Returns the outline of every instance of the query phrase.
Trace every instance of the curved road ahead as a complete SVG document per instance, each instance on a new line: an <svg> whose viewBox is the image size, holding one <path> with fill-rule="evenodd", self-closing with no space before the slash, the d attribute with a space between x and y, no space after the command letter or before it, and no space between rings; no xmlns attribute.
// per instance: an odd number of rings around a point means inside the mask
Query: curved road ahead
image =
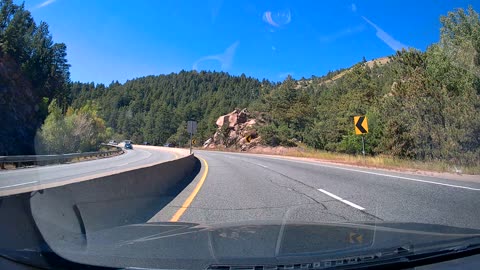
<svg viewBox="0 0 480 270"><path fill-rule="evenodd" d="M202 161L202 169L195 179L173 200L149 221L180 221L207 224L259 220L318 222L374 222L378 221L427 223L480 229L480 178L469 181L452 180L378 170L262 155L201 151L196 151L195 155ZM133 151L115 157L69 164L39 167L6 171L0 171L0 195L8 195L20 190L45 188L51 185L59 185L91 179L177 158L188 150L146 146L135 146Z"/></svg>
<svg viewBox="0 0 480 270"><path fill-rule="evenodd" d="M348 166L338 165L259 155L202 151L196 151L195 155L202 159L202 170L196 178L180 195L149 221L180 221L206 224L258 220L302 221L311 222L370 222L383 221L428 223L480 229L480 178L469 181L457 181Z"/></svg>
<svg viewBox="0 0 480 270"><path fill-rule="evenodd" d="M124 154L118 156L100 159L67 164L34 167L30 168L24 168L13 170L4 170L0 171L0 195L8 194L15 190L38 186L47 184L56 183L81 181L101 175L117 173L121 171L129 170L146 165L174 159L179 157L176 153L165 151L160 148L138 146L134 146L134 150L125 150Z"/></svg>

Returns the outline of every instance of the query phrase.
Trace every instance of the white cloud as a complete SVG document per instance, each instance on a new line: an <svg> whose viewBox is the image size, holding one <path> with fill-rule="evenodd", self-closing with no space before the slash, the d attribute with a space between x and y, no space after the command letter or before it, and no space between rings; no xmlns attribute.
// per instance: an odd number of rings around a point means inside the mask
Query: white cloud
<svg viewBox="0 0 480 270"><path fill-rule="evenodd" d="M380 39L386 44L394 51L398 51L404 48L406 49L410 46L403 44L395 39L372 22L365 17L363 16L361 17L369 24L376 29L376 36Z"/></svg>
<svg viewBox="0 0 480 270"><path fill-rule="evenodd" d="M355 4L353 3L352 2L351 7L352 12L356 12L357 10L357 8Z"/></svg>
<svg viewBox="0 0 480 270"><path fill-rule="evenodd" d="M236 41L226 49L223 53L219 54L206 56L201 58L194 62L193 66L192 67L193 70L198 70L198 64L199 64L204 61L209 60L215 60L219 61L221 65L221 69L224 70L228 69L231 67L237 46L239 45L239 41Z"/></svg>
<svg viewBox="0 0 480 270"><path fill-rule="evenodd" d="M289 10L285 10L287 11L276 11L278 12L266 11L264 12L262 17L263 21L274 27L279 27L283 25L289 24L291 21L291 14Z"/></svg>
<svg viewBox="0 0 480 270"><path fill-rule="evenodd" d="M36 8L42 8L47 6L55 2L57 0L47 0L43 2L36 6Z"/></svg>
<svg viewBox="0 0 480 270"><path fill-rule="evenodd" d="M263 15L263 18L262 19L269 24L276 27L277 27L281 26L277 24L277 23L273 21L272 15L270 11L266 11Z"/></svg>

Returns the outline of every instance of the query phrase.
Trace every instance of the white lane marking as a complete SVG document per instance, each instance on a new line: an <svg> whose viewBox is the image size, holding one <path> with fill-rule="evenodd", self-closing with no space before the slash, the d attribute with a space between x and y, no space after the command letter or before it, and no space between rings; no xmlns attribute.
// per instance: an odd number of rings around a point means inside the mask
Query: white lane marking
<svg viewBox="0 0 480 270"><path fill-rule="evenodd" d="M325 190L321 189L319 189L317 190L335 199L340 201L357 209L361 210L365 210L366 209L362 207L349 201L342 198Z"/></svg>
<svg viewBox="0 0 480 270"><path fill-rule="evenodd" d="M387 174L371 172L359 170L344 168L334 166L318 165L321 166L335 168L350 171L358 172L375 175L380 176L395 178L411 181L413 181L432 184L445 186L464 189L478 191L480 191L480 189L479 188L475 188L463 186L448 184L431 181L412 178L400 176L391 175Z"/></svg>
<svg viewBox="0 0 480 270"><path fill-rule="evenodd" d="M115 167L120 167L128 165L130 163L125 163L121 164L115 165Z"/></svg>
<svg viewBox="0 0 480 270"><path fill-rule="evenodd" d="M400 176L391 175L387 174L371 172L367 171L352 169L334 166L332 166L321 164L310 162L305 162L294 160L290 160L279 158L270 158L273 159L284 161L290 161L298 163L313 165L330 168L333 168L343 170L363 173L381 176L401 179L411 181L426 183L438 185L451 187L470 190L476 191L480 191L480 188L475 188L464 186L448 184L431 181L412 178ZM269 158L271 157L267 157L265 158Z"/></svg>
<svg viewBox="0 0 480 270"><path fill-rule="evenodd" d="M37 181L29 181L31 182L27 182L18 184L11 185L0 187L0 189L4 189L8 188L21 186L31 184L39 182Z"/></svg>
<svg viewBox="0 0 480 270"><path fill-rule="evenodd" d="M268 166L261 164L255 164L264 168L268 168Z"/></svg>
<svg viewBox="0 0 480 270"><path fill-rule="evenodd" d="M135 150L136 155L133 156L131 161L129 162L124 163L115 165L112 167L120 167L129 165L129 164L137 162L148 159L149 158L152 156L152 153L148 151L144 150L136 149L138 150ZM141 156L141 154L139 155L138 152L147 153L146 157ZM136 156L140 156L139 157L139 159L132 159ZM129 152L131 152L130 150Z"/></svg>

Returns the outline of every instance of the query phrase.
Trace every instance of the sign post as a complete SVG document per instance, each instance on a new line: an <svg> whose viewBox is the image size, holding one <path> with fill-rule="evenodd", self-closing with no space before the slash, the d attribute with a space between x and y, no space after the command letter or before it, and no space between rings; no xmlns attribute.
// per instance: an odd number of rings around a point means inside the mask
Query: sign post
<svg viewBox="0 0 480 270"><path fill-rule="evenodd" d="M187 124L187 130L190 136L189 142L190 146L190 154L192 154L192 135L196 133L197 127L197 122L195 121L188 121Z"/></svg>
<svg viewBox="0 0 480 270"><path fill-rule="evenodd" d="M190 151L189 151L191 155L192 153L192 133L190 133L190 138L189 143L190 143L189 147Z"/></svg>
<svg viewBox="0 0 480 270"><path fill-rule="evenodd" d="M365 157L365 142L364 135L362 135L362 152L364 159Z"/></svg>
<svg viewBox="0 0 480 270"><path fill-rule="evenodd" d="M355 134L358 135L362 135L362 152L364 159L365 157L365 139L364 134L367 134L368 132L368 120L366 116L354 116L354 122Z"/></svg>

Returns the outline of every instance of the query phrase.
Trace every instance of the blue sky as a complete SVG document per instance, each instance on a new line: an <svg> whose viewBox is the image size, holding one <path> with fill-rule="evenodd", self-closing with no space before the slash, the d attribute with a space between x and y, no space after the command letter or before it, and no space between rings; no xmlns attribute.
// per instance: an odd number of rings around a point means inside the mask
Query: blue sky
<svg viewBox="0 0 480 270"><path fill-rule="evenodd" d="M121 82L141 76L164 74L192 69L224 71L237 75L244 73L248 76L280 82L289 74L296 78L324 75L330 70L348 67L360 61L365 56L367 60L393 54L395 50L404 47L412 47L423 50L439 39L440 16L457 7L465 8L470 4L479 12L480 3L471 1L414 1L410 0L378 1L230 1L223 0L193 1L174 0L170 1L72 0L26 0L25 5L32 13L35 20L48 22L55 42L66 43L72 81L108 83L116 79Z"/></svg>

